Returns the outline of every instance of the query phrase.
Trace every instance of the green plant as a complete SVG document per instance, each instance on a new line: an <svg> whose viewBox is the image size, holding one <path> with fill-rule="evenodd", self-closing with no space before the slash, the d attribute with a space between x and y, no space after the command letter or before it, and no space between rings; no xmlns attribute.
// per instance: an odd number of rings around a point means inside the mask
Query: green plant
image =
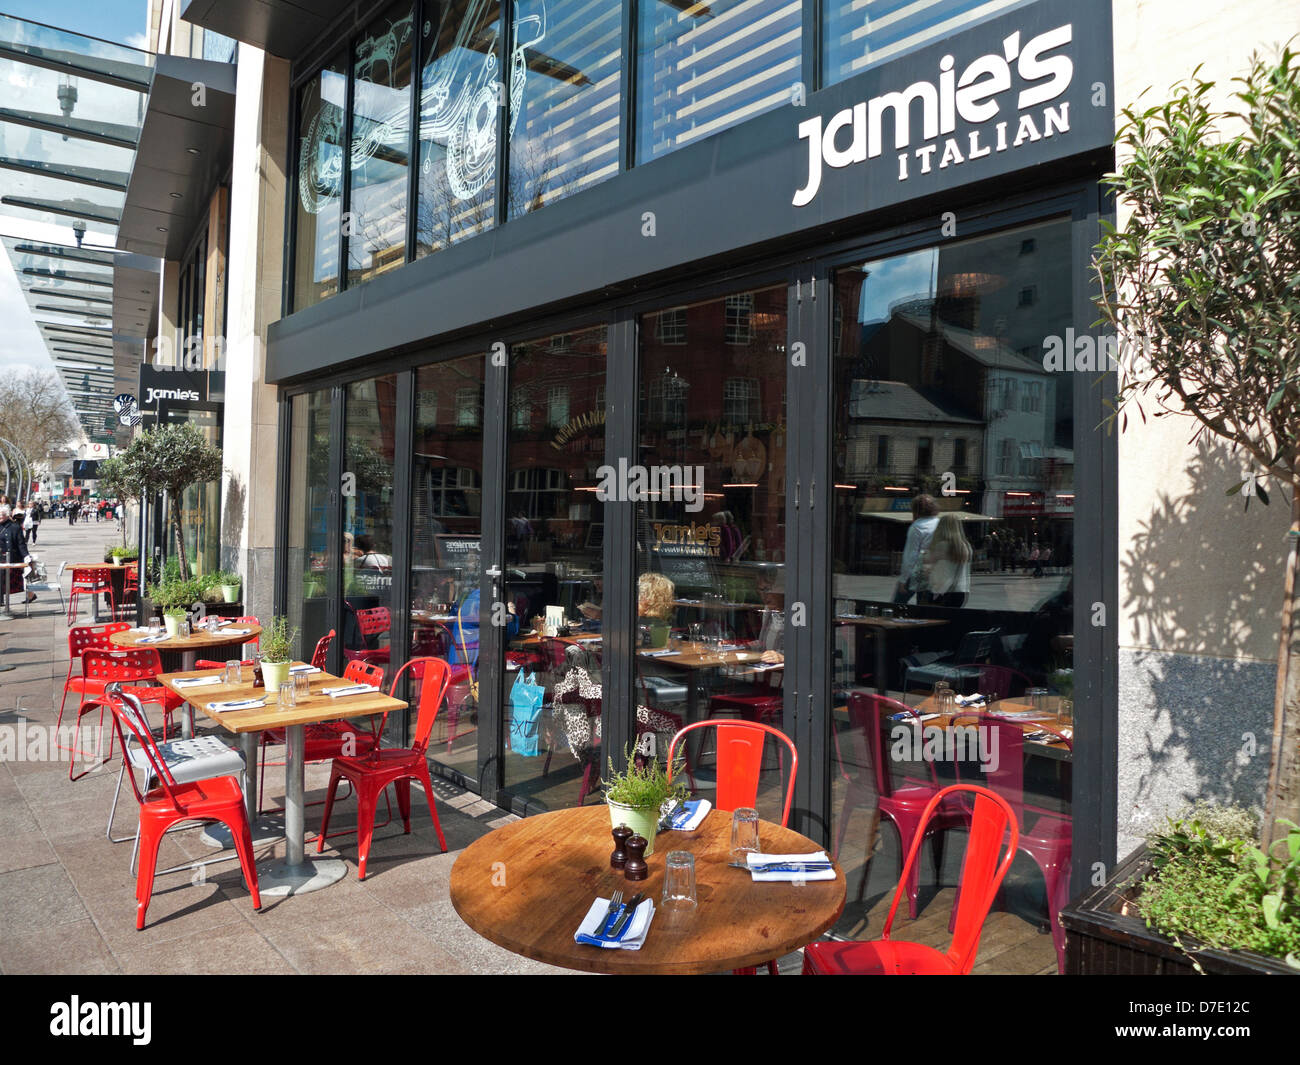
<svg viewBox="0 0 1300 1065"><path fill-rule="evenodd" d="M181 499L187 488L219 479L222 473L222 453L208 442L202 431L195 425L184 423L160 425L144 431L116 458L119 464L113 471L114 485L126 498L148 499L165 490L169 501L169 521L177 543L179 560L178 574L189 574L189 564L180 522Z"/></svg>
<svg viewBox="0 0 1300 1065"><path fill-rule="evenodd" d="M1183 415L1199 423L1193 438L1213 435L1231 444L1251 465L1246 479L1227 489L1267 503L1266 481L1290 488L1291 530L1282 577L1281 638L1262 838L1266 848L1286 819L1300 821L1300 586L1296 581L1300 550L1300 181L1296 132L1300 125L1300 65L1288 47L1271 63L1254 56L1226 111L1211 110L1214 86L1197 75L1172 89L1169 101L1141 110L1125 109L1116 145L1126 163L1106 180L1120 198L1121 228L1108 226L1095 254L1103 322L1115 330L1118 377L1111 421L1126 425L1130 406L1146 418L1143 401L1153 402L1154 416Z"/></svg>
<svg viewBox="0 0 1300 1065"><path fill-rule="evenodd" d="M169 617L178 617L183 618L188 616L188 611L179 607L171 606L173 607L168 607L163 610L163 615Z"/></svg>
<svg viewBox="0 0 1300 1065"><path fill-rule="evenodd" d="M228 585L237 587L241 585L241 578L239 574L235 572L222 570L217 575L218 583L222 585Z"/></svg>
<svg viewBox="0 0 1300 1065"><path fill-rule="evenodd" d="M627 759L626 769L612 772L603 782L607 800L635 808L660 807L670 799L684 799L687 794L686 785L679 782L684 760L680 755L671 768L663 766L656 758L646 758L630 747L626 753Z"/></svg>
<svg viewBox="0 0 1300 1065"><path fill-rule="evenodd" d="M289 629L288 618L281 616L275 616L263 627L260 639L261 658L263 662L273 664L291 661L293 645L298 637L299 629Z"/></svg>
<svg viewBox="0 0 1300 1065"><path fill-rule="evenodd" d="M1144 883L1137 905L1147 923L1186 951L1183 936L1219 949L1243 949L1286 959L1287 963L1300 969L1300 827L1289 821L1282 822L1270 854L1253 845L1259 822L1252 812L1239 807L1214 807L1201 800L1148 839L1155 873Z"/></svg>

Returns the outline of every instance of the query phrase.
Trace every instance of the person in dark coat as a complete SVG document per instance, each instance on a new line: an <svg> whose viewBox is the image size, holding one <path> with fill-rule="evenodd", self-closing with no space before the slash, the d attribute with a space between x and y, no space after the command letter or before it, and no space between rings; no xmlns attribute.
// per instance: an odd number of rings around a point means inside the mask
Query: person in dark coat
<svg viewBox="0 0 1300 1065"><path fill-rule="evenodd" d="M25 563L29 557L29 550L21 523L13 519L11 507L7 505L0 505L0 560L9 563ZM20 567L7 570L10 595L23 592L23 571ZM32 602L35 598L34 593L28 592L26 602Z"/></svg>

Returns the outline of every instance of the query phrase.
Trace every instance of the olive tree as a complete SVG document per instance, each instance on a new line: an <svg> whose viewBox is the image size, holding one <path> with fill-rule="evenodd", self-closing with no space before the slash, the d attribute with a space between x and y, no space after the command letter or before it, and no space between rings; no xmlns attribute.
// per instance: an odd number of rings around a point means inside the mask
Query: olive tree
<svg viewBox="0 0 1300 1065"><path fill-rule="evenodd" d="M1236 79L1225 111L1210 106L1214 84L1200 78L1200 67L1159 106L1125 109L1117 139L1123 164L1108 180L1126 212L1121 227L1107 227L1095 254L1104 324L1114 330L1120 356L1112 417L1127 425L1128 410L1195 419L1194 438L1221 437L1247 458L1249 468L1226 491L1268 503L1270 483L1290 497L1291 525L1282 580L1284 591L1263 837L1267 846L1276 837L1278 817L1300 822L1300 636L1297 626L1297 567L1300 562L1300 149L1300 69L1289 47L1275 61L1254 56L1244 77Z"/></svg>
<svg viewBox="0 0 1300 1065"><path fill-rule="evenodd" d="M175 534L182 575L187 578L190 572L180 519L181 496L187 488L220 479L223 469L221 452L207 441L199 428L190 424L165 424L143 431L118 458L121 470L114 473L115 483L132 498L143 499L163 491L167 492L169 504L169 521Z"/></svg>

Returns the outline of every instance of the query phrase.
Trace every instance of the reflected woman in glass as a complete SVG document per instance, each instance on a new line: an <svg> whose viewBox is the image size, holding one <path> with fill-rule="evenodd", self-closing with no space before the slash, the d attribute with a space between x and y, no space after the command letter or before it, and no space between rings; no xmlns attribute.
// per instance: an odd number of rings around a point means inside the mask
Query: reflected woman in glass
<svg viewBox="0 0 1300 1065"><path fill-rule="evenodd" d="M939 606L962 608L970 591L970 567L973 550L964 534L960 517L956 512L948 511L939 517L926 552L927 591L920 594L923 600Z"/></svg>

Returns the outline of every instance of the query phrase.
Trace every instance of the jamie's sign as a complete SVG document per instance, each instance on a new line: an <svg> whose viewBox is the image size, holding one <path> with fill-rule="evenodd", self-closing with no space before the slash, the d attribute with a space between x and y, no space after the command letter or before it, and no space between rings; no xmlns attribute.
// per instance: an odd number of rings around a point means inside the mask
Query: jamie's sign
<svg viewBox="0 0 1300 1065"><path fill-rule="evenodd" d="M807 143L807 178L791 202L798 208L812 203L820 191L825 167L841 169L882 157L887 151L896 158L896 181L906 183L913 175L944 171L1070 132L1070 102L1060 99L1069 89L1075 72L1070 46L1074 40L1074 25L1068 22L1023 40L1020 30L1004 36L998 49L977 55L959 67L953 53L941 55L932 76L844 108L827 119L819 113L798 124L799 137ZM893 133L887 147L886 129Z"/></svg>

